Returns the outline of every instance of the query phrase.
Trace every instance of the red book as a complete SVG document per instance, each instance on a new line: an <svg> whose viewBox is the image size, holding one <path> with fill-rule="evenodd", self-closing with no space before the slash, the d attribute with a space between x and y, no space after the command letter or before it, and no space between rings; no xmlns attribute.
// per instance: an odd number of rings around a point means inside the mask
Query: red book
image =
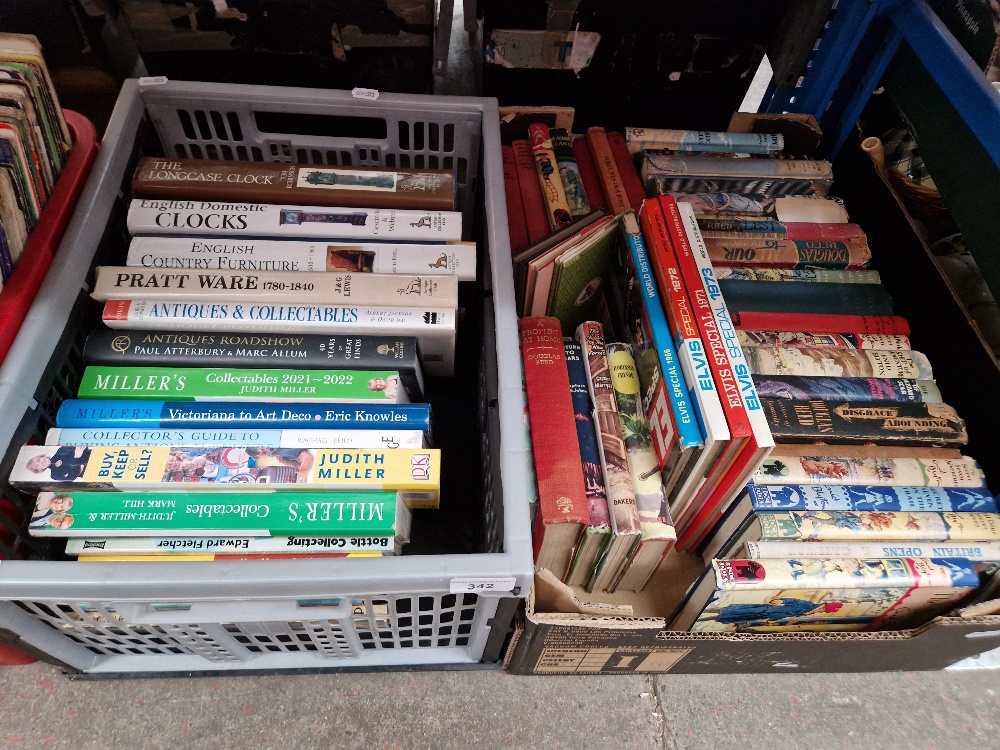
<svg viewBox="0 0 1000 750"><path fill-rule="evenodd" d="M631 207L606 133L602 127L592 127L588 129L587 141L607 206L609 212L616 216L628 211Z"/></svg>
<svg viewBox="0 0 1000 750"><path fill-rule="evenodd" d="M602 192L597 172L585 136L576 136L572 143L572 150L589 204L591 209L608 209Z"/></svg>
<svg viewBox="0 0 1000 750"><path fill-rule="evenodd" d="M529 243L527 227L524 215L522 200L513 148L509 146L502 146L503 171L509 235L512 254L526 247Z"/></svg>
<svg viewBox="0 0 1000 750"><path fill-rule="evenodd" d="M551 234L546 216L546 202L541 190L536 171L535 160L530 142L526 140L515 140L512 145L520 189L522 205L530 244L534 244Z"/></svg>
<svg viewBox="0 0 1000 750"><path fill-rule="evenodd" d="M744 330L767 330L796 332L805 331L818 333L869 334L888 334L909 336L910 328L906 319L898 316L871 316L743 311L733 314L733 323L736 328Z"/></svg>
<svg viewBox="0 0 1000 750"><path fill-rule="evenodd" d="M519 319L521 348L524 365L525 385L538 492L538 507L534 530L533 546L536 565L546 568L563 581L567 575L577 546L590 521L589 510L561 326L558 319L547 317Z"/></svg>
<svg viewBox="0 0 1000 750"><path fill-rule="evenodd" d="M632 209L638 213L646 196L641 180L635 168L632 156L629 152L627 143L622 133L608 132L606 135L624 187L628 201Z"/></svg>

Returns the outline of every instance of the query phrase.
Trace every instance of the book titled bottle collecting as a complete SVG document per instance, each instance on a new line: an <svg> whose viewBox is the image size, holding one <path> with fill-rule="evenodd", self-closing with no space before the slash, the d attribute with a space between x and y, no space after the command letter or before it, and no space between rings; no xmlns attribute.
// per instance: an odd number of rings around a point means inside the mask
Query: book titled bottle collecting
<svg viewBox="0 0 1000 750"><path fill-rule="evenodd" d="M332 368L344 370L396 370L400 382L412 402L424 401L424 378L418 355L416 338L409 336L330 335L278 335L270 334L133 330L116 330L99 327L88 336L83 353L84 364L119 368L137 366L183 368L250 368L303 370Z"/></svg>
<svg viewBox="0 0 1000 750"><path fill-rule="evenodd" d="M258 402L201 402L67 399L58 408L55 426L65 428L100 428L123 427L138 429L299 429L357 429L380 430L385 428L430 431L430 406L426 404L323 404L303 402L262 403Z"/></svg>
<svg viewBox="0 0 1000 750"><path fill-rule="evenodd" d="M167 299L137 301L122 299L105 301L102 319L107 327L118 330L194 331L212 332L220 330L283 334L417 336L423 370L428 375L449 376L453 374L457 314L455 308L389 307L281 304L242 302L177 302Z"/></svg>
<svg viewBox="0 0 1000 750"><path fill-rule="evenodd" d="M476 277L476 243L470 242L424 243L349 243L309 240L268 240L253 238L214 238L206 236L172 237L154 236L133 237L125 264L131 267L200 270L311 272L342 272L425 275L456 275L460 281L474 281Z"/></svg>
<svg viewBox="0 0 1000 750"><path fill-rule="evenodd" d="M44 445L85 446L98 444L132 446L158 446L167 445L219 447L229 445L268 448L316 448L321 447L367 449L376 448L405 448L416 449L425 447L425 434L418 430L403 430L384 428L377 430L337 429L293 429L279 430L259 429L255 430L235 429L149 429L121 427L97 428L66 428L54 427L47 431Z"/></svg>
<svg viewBox="0 0 1000 750"><path fill-rule="evenodd" d="M174 200L245 201L260 203L301 203L312 206L348 206L438 210L454 211L456 186L453 172L446 170L386 169L378 167L358 167L173 158L145 157L140 159L132 183L133 197Z"/></svg>
<svg viewBox="0 0 1000 750"><path fill-rule="evenodd" d="M110 537L163 536L224 536L261 537L327 534L339 536L393 536L399 499L394 492L314 492L304 493L275 492L265 493L238 492L221 496L202 493L183 494L158 492L68 492L64 494L40 493L36 502L36 516L46 513L54 506L65 509L47 516L46 523L31 524L30 533L36 536L89 537L97 535Z"/></svg>
<svg viewBox="0 0 1000 750"><path fill-rule="evenodd" d="M122 491L176 492L205 491L219 493L291 489L309 491L397 491L410 507L437 507L440 485L440 451L436 449L370 449L302 448L278 449L237 446L216 447L180 446L44 446L30 445L21 447L10 477L11 485L31 490L69 491L86 488Z"/></svg>
<svg viewBox="0 0 1000 750"><path fill-rule="evenodd" d="M133 199L128 210L127 229L133 235L208 235L217 236L280 237L383 240L394 241L456 241L462 239L462 214L451 211L334 207L220 202L210 201Z"/></svg>

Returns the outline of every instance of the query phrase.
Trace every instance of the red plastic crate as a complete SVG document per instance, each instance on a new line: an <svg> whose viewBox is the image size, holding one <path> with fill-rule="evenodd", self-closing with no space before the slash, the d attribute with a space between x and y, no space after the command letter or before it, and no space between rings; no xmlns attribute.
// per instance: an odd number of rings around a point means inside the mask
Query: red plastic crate
<svg viewBox="0 0 1000 750"><path fill-rule="evenodd" d="M96 131L90 120L75 112L64 109L64 115L72 136L74 145L52 192L9 280L0 291L0 362L5 358L48 270L87 178L98 147Z"/></svg>

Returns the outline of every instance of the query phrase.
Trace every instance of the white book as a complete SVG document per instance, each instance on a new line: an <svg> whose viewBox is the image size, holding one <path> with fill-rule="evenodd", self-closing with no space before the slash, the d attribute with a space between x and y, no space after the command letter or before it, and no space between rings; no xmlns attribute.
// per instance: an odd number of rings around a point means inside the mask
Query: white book
<svg viewBox="0 0 1000 750"><path fill-rule="evenodd" d="M99 301L111 299L151 299L194 302L243 302L264 301L276 303L358 305L397 307L420 307L453 308L458 306L458 281L456 276L421 276L352 272L210 271L102 266L97 268L92 298Z"/></svg>
<svg viewBox="0 0 1000 750"><path fill-rule="evenodd" d="M128 266L163 269L309 272L367 272L379 274L456 275L460 281L474 281L476 277L476 244L472 242L434 243L347 243L336 241L213 238L199 235L186 237L144 236L132 238L126 262Z"/></svg>
<svg viewBox="0 0 1000 750"><path fill-rule="evenodd" d="M45 445L82 446L101 444L131 446L171 445L182 446L207 446L220 447L228 445L277 448L316 448L325 447L368 449L389 448L424 448L424 433L418 430L360 430L348 429L338 430L300 429L274 430L220 429L148 429L120 427L97 428L50 428L46 434Z"/></svg>
<svg viewBox="0 0 1000 750"><path fill-rule="evenodd" d="M451 376L454 370L454 357L457 313L455 309L392 308L386 307L196 302L175 302L171 300L108 300L105 304L102 321L111 329L137 329L183 331L241 331L282 333L404 335L417 336L421 362L426 375Z"/></svg>
<svg viewBox="0 0 1000 750"><path fill-rule="evenodd" d="M220 202L135 199L130 202L126 226L132 235L204 235L223 236L340 238L397 241L450 241L462 239L462 217L460 212L274 205Z"/></svg>
<svg viewBox="0 0 1000 750"><path fill-rule="evenodd" d="M988 562L1000 562L1000 542L961 542L906 540L877 542L764 541L744 542L743 552L746 559L764 559L809 557L874 559L902 557L965 558L975 563Z"/></svg>
<svg viewBox="0 0 1000 750"><path fill-rule="evenodd" d="M292 537L286 536L264 537L245 536L223 537L150 537L72 538L67 540L66 554L79 557L121 555L188 555L192 554L251 555L257 554L286 555L332 552L381 552L385 554L400 554L402 545L409 539L409 515L402 521L397 510L396 536L310 536Z"/></svg>

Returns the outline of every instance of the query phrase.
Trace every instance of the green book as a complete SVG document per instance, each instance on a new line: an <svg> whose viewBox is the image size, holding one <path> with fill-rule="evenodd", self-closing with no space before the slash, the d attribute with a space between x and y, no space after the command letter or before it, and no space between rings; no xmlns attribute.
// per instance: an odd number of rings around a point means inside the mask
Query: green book
<svg viewBox="0 0 1000 750"><path fill-rule="evenodd" d="M88 366L85 370L79 390L78 399L115 399L195 401L272 401L284 399L302 402L344 402L408 403L405 389L398 387L399 377L397 371L320 369L309 370L143 367Z"/></svg>
<svg viewBox="0 0 1000 750"><path fill-rule="evenodd" d="M41 492L28 528L33 536L79 537L200 536L250 536L257 537L314 535L325 536L392 536L397 518L408 512L395 492L267 492L214 494L210 493L80 492L61 493Z"/></svg>
<svg viewBox="0 0 1000 750"><path fill-rule="evenodd" d="M580 324L596 318L600 303L603 298L601 294L612 256L622 240L619 221L612 221L580 240L576 245L555 259L553 275L547 307L548 314L560 320L564 335L573 335Z"/></svg>

